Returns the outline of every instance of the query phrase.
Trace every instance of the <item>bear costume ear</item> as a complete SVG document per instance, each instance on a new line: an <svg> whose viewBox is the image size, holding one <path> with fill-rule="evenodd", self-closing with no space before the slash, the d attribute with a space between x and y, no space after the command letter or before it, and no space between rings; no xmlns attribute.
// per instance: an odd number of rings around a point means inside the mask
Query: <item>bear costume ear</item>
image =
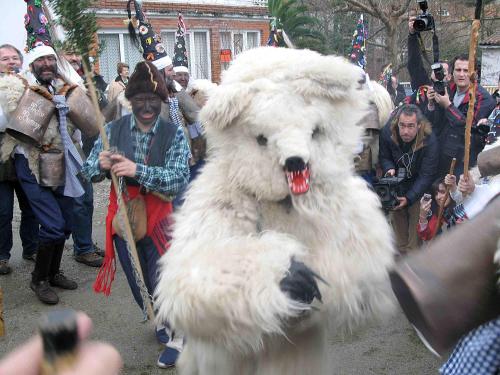
<svg viewBox="0 0 500 375"><path fill-rule="evenodd" d="M334 100L342 99L358 95L365 89L366 78L364 72L343 58L335 56L320 56L315 54L311 54L310 61L302 67L294 72L296 76L295 79L290 79L290 84L294 87L294 91L306 97L322 96Z"/></svg>
<svg viewBox="0 0 500 375"><path fill-rule="evenodd" d="M248 84L242 83L236 83L228 85L221 85L216 88L210 98L200 112L200 119L206 126L220 130L221 130L230 125L243 111L249 104L253 94L256 90Z"/></svg>

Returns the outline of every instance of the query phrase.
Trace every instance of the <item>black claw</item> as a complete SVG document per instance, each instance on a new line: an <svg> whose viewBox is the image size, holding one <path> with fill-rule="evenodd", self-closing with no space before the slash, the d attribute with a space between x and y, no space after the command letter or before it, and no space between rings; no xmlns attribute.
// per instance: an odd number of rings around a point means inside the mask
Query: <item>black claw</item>
<svg viewBox="0 0 500 375"><path fill-rule="evenodd" d="M322 303L322 298L316 279L320 280L326 283L321 277L302 262L297 262L293 257L288 272L288 274L280 281L280 287L283 292L288 294L290 298L309 305L316 297Z"/></svg>

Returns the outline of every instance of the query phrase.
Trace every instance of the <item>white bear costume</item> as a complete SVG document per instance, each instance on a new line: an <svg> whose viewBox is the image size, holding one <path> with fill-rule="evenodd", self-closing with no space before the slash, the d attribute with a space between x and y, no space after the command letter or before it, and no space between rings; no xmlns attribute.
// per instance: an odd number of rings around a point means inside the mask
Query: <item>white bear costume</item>
<svg viewBox="0 0 500 375"><path fill-rule="evenodd" d="M340 57L322 56L312 51L264 47L242 53L233 63L201 112L201 119L206 128L209 151L207 164L187 193L184 205L176 216L171 247L161 261L161 271L156 296L158 320L170 322L174 328L185 332L187 340L177 366L180 374L221 375L332 374L335 366L329 362L327 339L337 332L350 330L366 320L386 315L394 306L386 270L393 264L393 249L390 229L380 209L378 198L353 171L353 153L363 129L357 125L366 113L369 93L364 84L363 72ZM306 265L325 281L317 280L323 303L315 299L311 305L294 300L280 289L280 283L288 274L292 258ZM284 172L291 160L301 160L306 166L296 173Z"/></svg>

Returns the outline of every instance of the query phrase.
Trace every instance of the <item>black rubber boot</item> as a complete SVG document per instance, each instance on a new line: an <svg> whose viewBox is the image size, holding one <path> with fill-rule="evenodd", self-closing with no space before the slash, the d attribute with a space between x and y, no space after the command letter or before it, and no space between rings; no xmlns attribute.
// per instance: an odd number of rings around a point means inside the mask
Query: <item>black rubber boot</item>
<svg viewBox="0 0 500 375"><path fill-rule="evenodd" d="M64 289L72 290L77 289L77 283L67 278L60 269L60 267L64 249L64 241L54 245L54 249L49 271L49 281L50 285Z"/></svg>
<svg viewBox="0 0 500 375"><path fill-rule="evenodd" d="M47 304L57 304L59 301L57 294L51 289L48 282L50 266L52 259L54 250L54 246L53 242L48 244L40 244L36 258L34 271L32 273L32 280L30 286L40 301Z"/></svg>

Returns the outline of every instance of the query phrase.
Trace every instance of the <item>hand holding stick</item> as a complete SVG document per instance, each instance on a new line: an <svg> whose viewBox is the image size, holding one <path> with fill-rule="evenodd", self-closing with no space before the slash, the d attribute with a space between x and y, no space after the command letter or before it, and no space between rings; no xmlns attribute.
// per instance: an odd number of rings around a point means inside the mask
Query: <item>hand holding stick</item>
<svg viewBox="0 0 500 375"><path fill-rule="evenodd" d="M443 201L439 204L439 208L437 222L433 232L431 238L435 237L441 225L441 223L444 211L444 206L449 195L450 190L450 186L446 184L445 193L445 197ZM450 167L449 174L452 175L454 174L454 170L456 163L456 158L453 158Z"/></svg>

